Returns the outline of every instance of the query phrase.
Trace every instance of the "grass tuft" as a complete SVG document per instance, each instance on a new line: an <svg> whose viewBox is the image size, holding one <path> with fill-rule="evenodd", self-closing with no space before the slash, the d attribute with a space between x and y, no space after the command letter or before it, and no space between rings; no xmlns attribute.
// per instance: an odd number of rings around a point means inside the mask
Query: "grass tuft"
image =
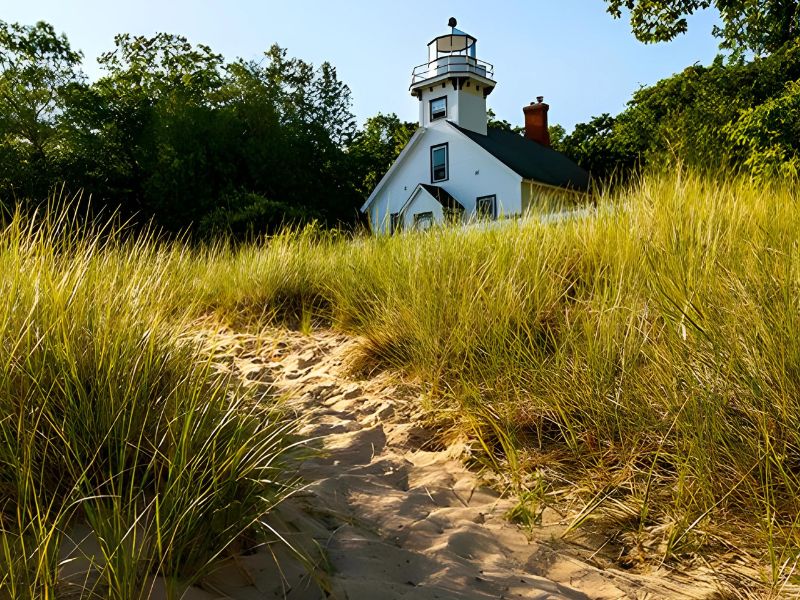
<svg viewBox="0 0 800 600"><path fill-rule="evenodd" d="M231 375L219 372L214 356L186 335L198 307L183 279L196 268L196 257L180 244L164 244L150 234L134 240L126 237L121 224L84 222L68 209L28 218L13 214L0 233L0 418L0 598L48 598L67 593L85 597L131 599L148 597L156 576L186 587L200 578L211 563L244 535L259 528L262 517L293 489L283 471L295 424L268 398L256 403ZM87 528L99 551L90 557L64 553L80 528Z"/></svg>

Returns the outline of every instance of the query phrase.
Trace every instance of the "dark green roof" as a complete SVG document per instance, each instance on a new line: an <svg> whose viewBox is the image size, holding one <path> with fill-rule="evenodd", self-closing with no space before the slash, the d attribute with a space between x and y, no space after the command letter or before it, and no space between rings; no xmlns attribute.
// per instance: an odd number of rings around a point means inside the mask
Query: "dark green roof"
<svg viewBox="0 0 800 600"><path fill-rule="evenodd" d="M565 155L511 131L490 127L486 136L448 122L522 177L550 185L582 191L588 190L589 182L589 174Z"/></svg>

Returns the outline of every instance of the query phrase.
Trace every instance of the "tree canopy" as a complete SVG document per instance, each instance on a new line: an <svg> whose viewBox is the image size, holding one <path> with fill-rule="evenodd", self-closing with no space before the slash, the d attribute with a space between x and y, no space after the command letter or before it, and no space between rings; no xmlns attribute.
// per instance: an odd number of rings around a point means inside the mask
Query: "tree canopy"
<svg viewBox="0 0 800 600"><path fill-rule="evenodd" d="M739 64L725 64L720 60L709 66L691 66L680 73L636 92L625 110L617 116L604 114L580 125L558 141L557 148L566 153L600 179L630 175L639 167L668 165L678 161L693 168L711 171L742 171L758 177L793 176L800 174L800 87L800 39L764 59Z"/></svg>
<svg viewBox="0 0 800 600"><path fill-rule="evenodd" d="M315 66L274 45L257 60L226 60L206 45L193 44L182 36L163 33L150 37L118 34L114 48L98 58L103 76L91 83L80 72L81 54L71 49L68 40L45 23L28 26L0 22L0 202L42 201L55 189L91 196L94 208L108 207L143 222L152 220L170 232L190 228L199 235L226 233L240 236L266 231L288 222L319 220L329 224L355 223L366 189L385 173L416 127L399 121L395 115L374 117L359 132L352 113L350 91L330 63Z"/></svg>
<svg viewBox="0 0 800 600"><path fill-rule="evenodd" d="M37 194L47 179L46 173L62 151L59 133L70 88L81 84L83 78L79 70L82 55L71 48L65 36L56 34L52 26L42 22L29 26L0 22L0 186L17 194Z"/></svg>
<svg viewBox="0 0 800 600"><path fill-rule="evenodd" d="M605 0L608 5L608 12L617 18L621 18L624 10L628 11L632 29L638 40L648 43L668 41L685 32L688 26L687 17L699 10L713 8L718 9L723 25L714 29L714 34L721 39L721 47L730 51L735 58L742 58L747 52L760 56L774 53L800 35L800 0Z"/></svg>

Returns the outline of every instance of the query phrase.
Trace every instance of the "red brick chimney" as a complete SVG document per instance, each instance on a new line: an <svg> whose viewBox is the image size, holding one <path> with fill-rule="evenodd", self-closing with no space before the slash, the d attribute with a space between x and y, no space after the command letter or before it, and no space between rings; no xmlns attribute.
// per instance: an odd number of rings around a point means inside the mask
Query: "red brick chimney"
<svg viewBox="0 0 800 600"><path fill-rule="evenodd" d="M525 117L525 137L548 147L551 145L548 126L548 115L549 105L543 102L544 98L539 96L536 102L524 107L523 110Z"/></svg>

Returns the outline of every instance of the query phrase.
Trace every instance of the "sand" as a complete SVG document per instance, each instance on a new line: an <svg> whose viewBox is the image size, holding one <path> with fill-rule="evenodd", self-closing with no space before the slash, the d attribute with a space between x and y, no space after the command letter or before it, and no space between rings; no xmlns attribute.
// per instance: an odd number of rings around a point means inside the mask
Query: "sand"
<svg viewBox="0 0 800 600"><path fill-rule="evenodd" d="M317 331L310 335L276 330L265 337L232 336L227 343L236 369L250 384L284 396L303 421L302 434L310 437L321 454L298 465L307 487L280 507L272 520L287 539L317 557L319 581L311 582L301 567L281 552L285 569L283 581L277 581L274 562L266 561L263 551L230 564L204 585L204 598L367 599L534 599L711 598L716 589L713 579L699 572L683 575L661 569L642 575L600 568L580 558L593 549L560 540L569 520L549 508L543 514L542 525L531 532L509 522L505 517L515 499L504 498L464 466L465 445L456 443L444 448L435 444L434 432L425 428L420 389L388 373L362 380L355 379L347 365L356 353L359 341L330 331Z"/></svg>
<svg viewBox="0 0 800 600"><path fill-rule="evenodd" d="M233 369L257 394L279 394L302 421L301 432L320 453L297 463L305 486L270 515L270 524L289 542L302 550L314 560L313 577L299 560L278 543L224 562L198 585L185 591L185 600L285 598L289 600L498 599L600 599L711 598L717 588L713 579L698 572L683 575L663 569L637 574L597 566L601 563L591 560L598 548L560 539L568 523L567 516L546 508L540 525L530 532L505 519L515 499L503 497L464 465L467 446L456 441L445 448L425 425L420 388L386 372L362 381L353 377L347 365L356 352L359 341L330 331L316 331L309 335L278 329L258 337L228 332L210 334L208 341L224 354L219 369ZM164 598L163 582L156 580L150 598Z"/></svg>

